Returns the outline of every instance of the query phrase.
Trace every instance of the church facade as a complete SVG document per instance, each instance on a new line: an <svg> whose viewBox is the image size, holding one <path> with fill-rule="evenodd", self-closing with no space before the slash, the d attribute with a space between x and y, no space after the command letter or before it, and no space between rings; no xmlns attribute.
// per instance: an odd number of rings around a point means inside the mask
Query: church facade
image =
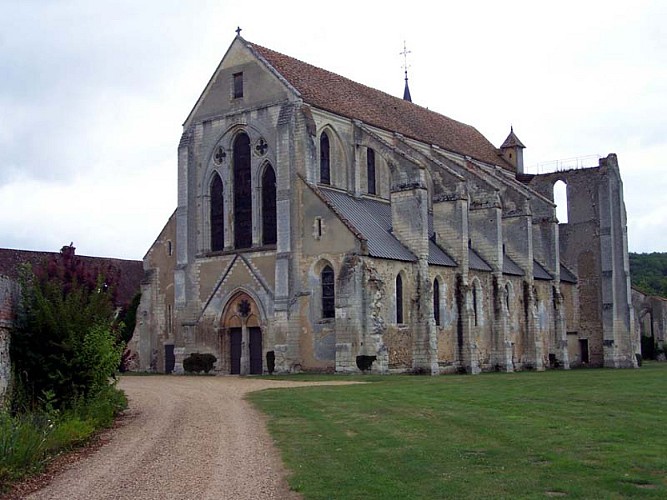
<svg viewBox="0 0 667 500"><path fill-rule="evenodd" d="M144 258L145 276L133 343L138 369L181 373L184 359L192 353L211 353L217 358L215 370L222 375L304 371L438 373L521 370L579 366L637 367L638 347L631 304L626 223L622 184L615 154L600 159L598 167L536 175L523 173L523 145L513 131L498 149L474 128L413 104L236 37L186 120L178 149L178 201L176 210ZM552 189L558 180L567 183L568 222L558 224Z"/></svg>

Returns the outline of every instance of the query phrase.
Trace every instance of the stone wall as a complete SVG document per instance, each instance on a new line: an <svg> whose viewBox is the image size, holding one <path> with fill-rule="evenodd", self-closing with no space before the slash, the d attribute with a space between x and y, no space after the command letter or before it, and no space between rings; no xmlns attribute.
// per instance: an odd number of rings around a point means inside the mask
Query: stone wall
<svg viewBox="0 0 667 500"><path fill-rule="evenodd" d="M665 351L667 336L667 299L660 297L647 295L634 288L632 290L632 303L634 311L635 327L638 336L642 339L649 338L657 350ZM646 357L648 353L641 352ZM659 358L664 360L664 354Z"/></svg>
<svg viewBox="0 0 667 500"><path fill-rule="evenodd" d="M19 299L19 287L17 283L4 276L0 276L0 407L3 406L7 392L11 382L11 361L9 355L11 329L13 328Z"/></svg>

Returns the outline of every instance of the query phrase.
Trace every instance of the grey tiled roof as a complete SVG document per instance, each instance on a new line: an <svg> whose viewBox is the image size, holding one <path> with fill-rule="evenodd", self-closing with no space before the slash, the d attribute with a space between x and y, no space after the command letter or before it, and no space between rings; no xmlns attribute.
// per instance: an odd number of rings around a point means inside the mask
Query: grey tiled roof
<svg viewBox="0 0 667 500"><path fill-rule="evenodd" d="M505 254L503 256L503 274L518 276L524 276L525 274L523 270L511 259Z"/></svg>
<svg viewBox="0 0 667 500"><path fill-rule="evenodd" d="M391 227L391 207L388 203L362 198L356 198L346 193L337 190L319 187L319 191L327 202L358 231L361 236L366 239L369 255L381 258L413 262L417 260L416 256L404 246L400 242L395 236L390 233Z"/></svg>
<svg viewBox="0 0 667 500"><path fill-rule="evenodd" d="M533 273L534 278L540 280L552 280L553 278L551 275L538 261L534 260Z"/></svg>
<svg viewBox="0 0 667 500"><path fill-rule="evenodd" d="M475 270L491 272L492 268L471 248L469 248L469 269Z"/></svg>
<svg viewBox="0 0 667 500"><path fill-rule="evenodd" d="M577 283L577 279L575 275L561 263L560 266L560 280L563 282L573 283Z"/></svg>

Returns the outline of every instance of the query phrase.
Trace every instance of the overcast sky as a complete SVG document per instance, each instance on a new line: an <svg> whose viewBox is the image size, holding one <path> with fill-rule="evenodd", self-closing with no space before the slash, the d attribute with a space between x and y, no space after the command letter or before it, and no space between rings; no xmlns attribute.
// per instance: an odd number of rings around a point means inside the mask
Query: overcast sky
<svg viewBox="0 0 667 500"><path fill-rule="evenodd" d="M73 240L79 254L141 259L176 206L177 148L183 122L241 26L243 38L400 97L403 91L402 48L405 39L409 51L409 77L413 102L474 126L498 147L509 133L510 125L525 145L527 171L536 172L534 165L582 156L587 166L612 152L618 155L625 189L630 251L667 251L667 86L667 1L545 1L426 1L376 2L204 1L0 0L0 247L56 251Z"/></svg>

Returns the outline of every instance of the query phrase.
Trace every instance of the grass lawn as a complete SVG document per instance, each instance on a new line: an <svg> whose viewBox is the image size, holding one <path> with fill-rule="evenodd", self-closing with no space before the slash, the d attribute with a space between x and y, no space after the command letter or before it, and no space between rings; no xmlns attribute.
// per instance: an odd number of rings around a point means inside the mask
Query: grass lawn
<svg viewBox="0 0 667 500"><path fill-rule="evenodd" d="M373 382L361 385L269 390L251 394L248 398L269 417L269 430L276 441L291 472L290 485L307 499L474 498L558 497L601 498L643 497L667 499L667 364L647 363L639 370L612 370L602 369L431 377L419 376L390 376L340 377L336 378ZM318 377L285 377L300 380Z"/></svg>

